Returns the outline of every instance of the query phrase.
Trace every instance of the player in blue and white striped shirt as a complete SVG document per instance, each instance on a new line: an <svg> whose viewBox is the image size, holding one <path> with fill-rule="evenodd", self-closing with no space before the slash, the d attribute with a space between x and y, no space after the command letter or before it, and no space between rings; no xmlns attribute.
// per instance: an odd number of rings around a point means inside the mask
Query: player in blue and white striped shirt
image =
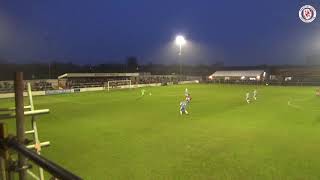
<svg viewBox="0 0 320 180"><path fill-rule="evenodd" d="M180 112L181 116L183 113L188 114L187 109L186 111L187 107L187 102L186 101L182 101L181 103L180 101Z"/></svg>

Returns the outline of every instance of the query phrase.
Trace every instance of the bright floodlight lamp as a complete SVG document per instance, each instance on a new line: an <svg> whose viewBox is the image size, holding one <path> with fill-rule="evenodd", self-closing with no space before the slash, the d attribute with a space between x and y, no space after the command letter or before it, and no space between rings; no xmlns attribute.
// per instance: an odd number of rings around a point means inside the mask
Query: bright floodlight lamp
<svg viewBox="0 0 320 180"><path fill-rule="evenodd" d="M176 38L176 40L175 40L177 45L180 46L184 45L185 43L186 45L186 40L185 39L182 35L178 35Z"/></svg>
<svg viewBox="0 0 320 180"><path fill-rule="evenodd" d="M185 39L182 35L178 35L175 40L176 45L180 46L179 47L179 55L181 55L182 51L182 46L186 44L186 40Z"/></svg>
<svg viewBox="0 0 320 180"><path fill-rule="evenodd" d="M177 36L176 37L175 42L176 44L179 48L179 52L180 66L180 75L182 75L182 69L181 60L182 50L182 46L186 44L186 41L184 37L185 36L179 35Z"/></svg>

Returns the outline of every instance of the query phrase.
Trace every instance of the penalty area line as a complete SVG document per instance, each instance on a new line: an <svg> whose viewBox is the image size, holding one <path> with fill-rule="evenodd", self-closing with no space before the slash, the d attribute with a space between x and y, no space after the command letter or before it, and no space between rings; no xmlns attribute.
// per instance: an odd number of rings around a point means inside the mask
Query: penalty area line
<svg viewBox="0 0 320 180"><path fill-rule="evenodd" d="M296 109L303 109L303 108L297 105L292 104L291 101L288 101L287 104L289 106Z"/></svg>

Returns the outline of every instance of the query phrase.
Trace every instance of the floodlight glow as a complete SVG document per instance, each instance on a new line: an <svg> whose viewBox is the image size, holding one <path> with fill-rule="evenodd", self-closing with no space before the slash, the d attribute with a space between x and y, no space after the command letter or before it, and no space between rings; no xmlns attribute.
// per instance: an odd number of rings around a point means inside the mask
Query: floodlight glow
<svg viewBox="0 0 320 180"><path fill-rule="evenodd" d="M177 36L175 41L178 46L182 46L182 45L186 44L186 40L185 39L182 35L179 35Z"/></svg>
<svg viewBox="0 0 320 180"><path fill-rule="evenodd" d="M258 81L259 79L260 81L260 76L259 75L256 77Z"/></svg>

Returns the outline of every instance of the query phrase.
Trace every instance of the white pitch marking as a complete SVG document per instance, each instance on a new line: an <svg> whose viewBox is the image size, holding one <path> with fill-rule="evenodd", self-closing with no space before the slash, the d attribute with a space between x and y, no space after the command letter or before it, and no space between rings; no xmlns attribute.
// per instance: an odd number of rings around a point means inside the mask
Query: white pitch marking
<svg viewBox="0 0 320 180"><path fill-rule="evenodd" d="M303 109L301 107L293 104L289 101L288 100L288 104L287 102L288 106L298 109Z"/></svg>

